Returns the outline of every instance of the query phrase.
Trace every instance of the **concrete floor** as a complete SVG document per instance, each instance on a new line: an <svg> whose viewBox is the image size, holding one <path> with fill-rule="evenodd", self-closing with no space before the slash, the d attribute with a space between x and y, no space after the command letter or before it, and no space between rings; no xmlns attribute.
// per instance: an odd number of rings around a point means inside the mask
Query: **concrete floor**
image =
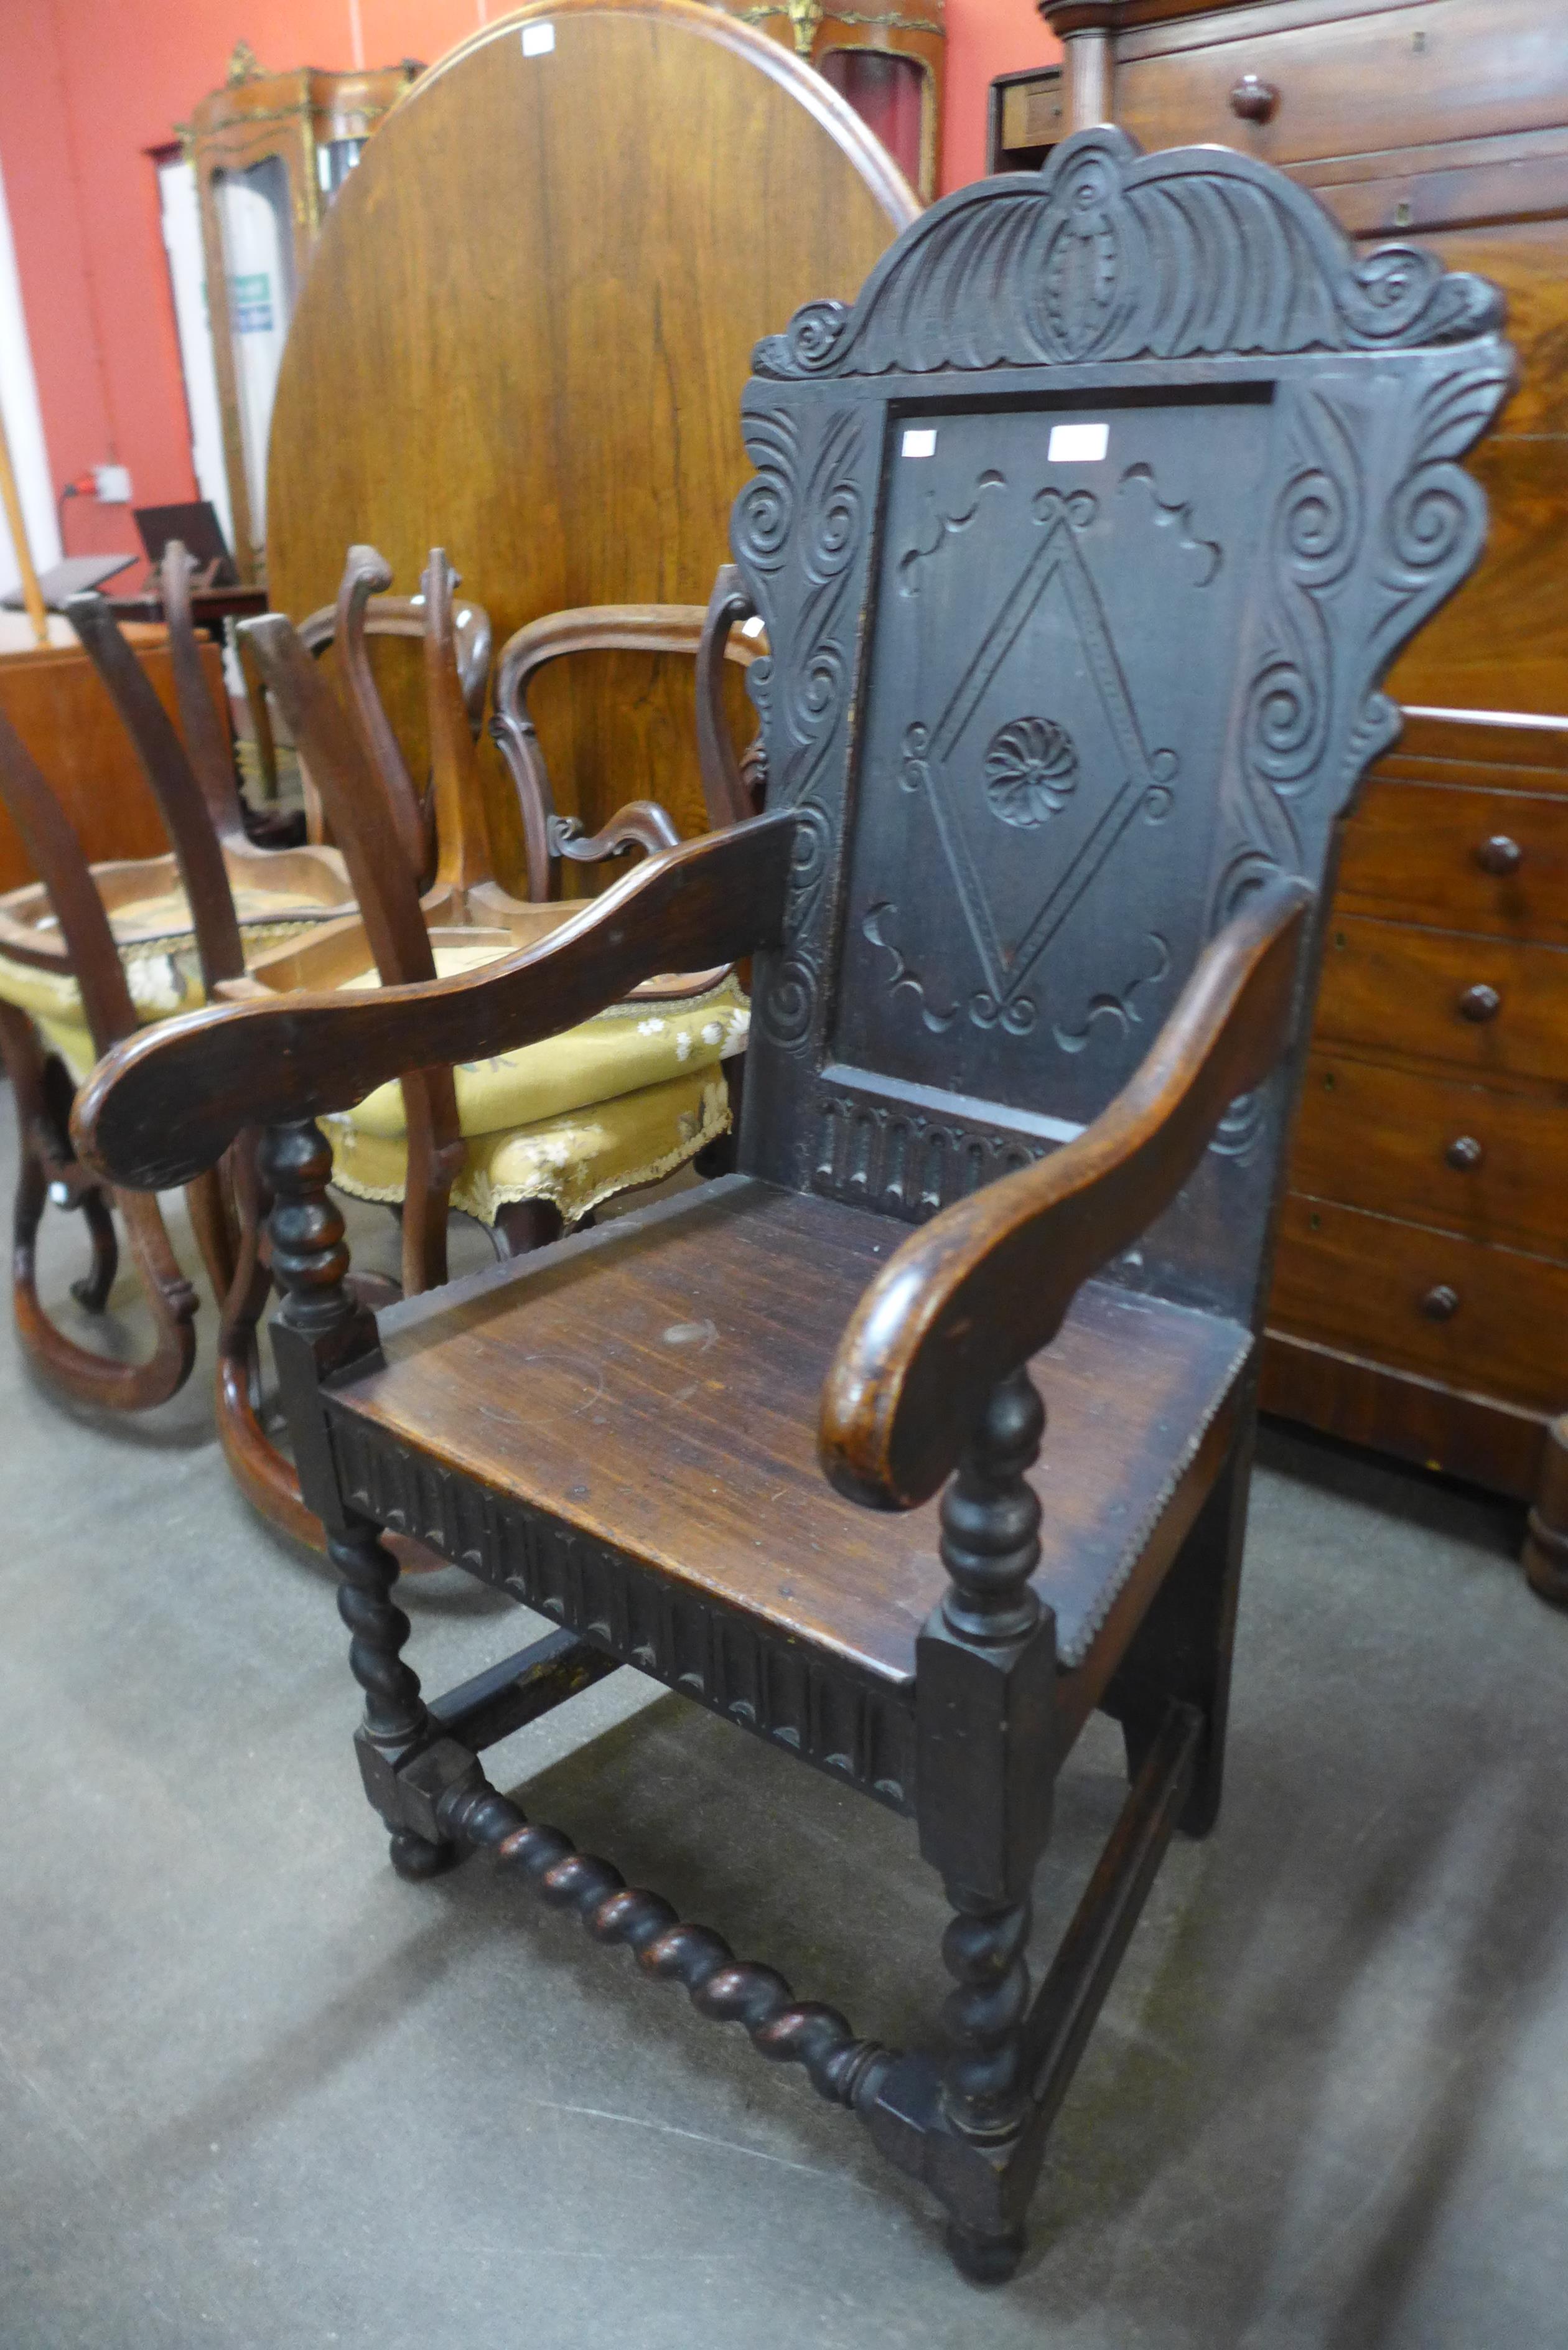
<svg viewBox="0 0 1568 2350"><path fill-rule="evenodd" d="M1072 2350L1556 2350L1568 2340L1568 1846L1563 1807L1568 1626L1530 1596L1512 1565L1513 1519L1486 1502L1272 1431L1255 1491L1224 1814L1211 1840L1171 1854L1057 2127L1023 2275L984 2297L952 2274L927 2203L805 2086L475 1863L427 1888L393 1877L348 1750L355 1705L327 1577L254 1522L229 1486L211 1430L204 1359L182 1397L144 1420L99 1426L45 1397L19 1367L7 1315L0 1342L0 1710L6 1761L0 1826L0 2328L3 2350L184 2350L184 2345L441 2350L970 2345ZM526 1803L884 2039L919 2036L940 1993L940 1901L905 1825L627 1672L495 1752L492 1771ZM514 1609L446 1575L411 1589L415 1657L443 1687L527 1637ZM1079 1747L1040 1889L1046 1924L1064 1916L1120 1798L1117 1742L1102 1724ZM62 1296L77 1233L49 1277Z"/></svg>

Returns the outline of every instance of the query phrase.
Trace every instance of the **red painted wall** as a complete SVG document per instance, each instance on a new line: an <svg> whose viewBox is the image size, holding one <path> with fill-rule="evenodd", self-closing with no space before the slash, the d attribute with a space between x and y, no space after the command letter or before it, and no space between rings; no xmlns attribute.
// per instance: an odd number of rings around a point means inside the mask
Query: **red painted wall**
<svg viewBox="0 0 1568 2350"><path fill-rule="evenodd" d="M988 87L994 77L1057 61L1062 46L1044 25L1032 0L947 0L947 68L942 192L981 178L985 172Z"/></svg>
<svg viewBox="0 0 1568 2350"><path fill-rule="evenodd" d="M150 149L166 145L200 96L220 85L235 41L249 39L266 67L385 65L411 55L431 62L505 6L500 0L0 0L0 152L54 487L99 462L127 464L137 504L193 497L188 423ZM1052 60L1058 51L1028 0L946 0L949 35L944 190L983 173L987 84L995 74ZM78 498L66 506L67 552L130 547L135 535L127 511Z"/></svg>

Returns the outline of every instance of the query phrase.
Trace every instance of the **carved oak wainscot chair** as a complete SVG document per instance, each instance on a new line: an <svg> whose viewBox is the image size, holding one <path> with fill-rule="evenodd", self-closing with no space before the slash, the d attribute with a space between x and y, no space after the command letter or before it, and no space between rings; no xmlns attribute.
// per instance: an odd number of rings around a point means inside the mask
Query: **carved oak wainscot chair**
<svg viewBox="0 0 1568 2350"><path fill-rule="evenodd" d="M1395 654L1476 560L1485 502L1458 465L1511 380L1493 290L1407 249L1358 257L1310 195L1251 160L1209 148L1142 156L1119 130L1095 130L1059 146L1041 174L989 180L933 207L875 268L853 307L816 303L759 348L742 412L756 473L734 509L733 550L772 647L750 678L768 758L767 813L652 858L545 941L482 972L345 1003L204 1012L111 1055L78 1110L81 1150L120 1183L187 1180L252 1116L267 1117L275 1263L289 1292L278 1342L306 1490L329 1523L366 1709L359 1760L403 1874L426 1875L476 1845L777 2059L794 2060L946 2206L953 2257L981 2279L1012 2273L1044 2138L1169 1836L1215 1819L1250 1465L1260 1304L1335 828L1366 765L1398 731L1377 683ZM393 1073L519 1045L580 1018L681 951L756 955L753 1060L737 1174L374 1318L353 1304L317 1118ZM477 1751L622 1660L911 1817L951 1903L943 2056L874 2044L490 1786ZM411 1530L562 1627L477 1683L430 1704L408 1663L383 1529ZM1054 1776L1092 1709L1122 1723L1132 1787L1099 1869L1033 1999L1024 1950ZM697 1387L682 1333L708 1333Z"/></svg>

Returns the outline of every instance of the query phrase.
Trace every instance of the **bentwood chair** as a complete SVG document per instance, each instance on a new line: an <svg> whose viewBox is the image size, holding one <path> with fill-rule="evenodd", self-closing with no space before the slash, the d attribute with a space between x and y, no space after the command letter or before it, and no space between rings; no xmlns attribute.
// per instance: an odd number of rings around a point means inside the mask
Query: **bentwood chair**
<svg viewBox="0 0 1568 2350"><path fill-rule="evenodd" d="M1307 192L1251 159L1208 147L1144 156L1118 130L1095 129L1057 146L1041 173L992 178L939 203L878 263L853 307L816 302L758 348L742 415L755 473L734 506L732 550L772 650L751 672L770 777L764 815L656 856L552 934L484 970L368 999L208 1010L115 1048L78 1108L78 1147L103 1179L147 1187L198 1175L247 1118L265 1118L285 1390L307 1494L328 1523L365 1709L358 1760L403 1875L431 1876L472 1846L807 2078L946 2207L951 2253L976 2278L1011 2274L1047 2133L1170 1835L1211 1828L1220 1790L1267 1267L1339 818L1399 720L1378 683L1400 648L1476 561L1485 499L1459 464L1511 387L1495 291L1408 247L1359 255ZM353 1301L319 1118L399 1072L515 1048L585 1017L654 967L754 951L754 1033L737 1174L374 1317ZM950 1903L941 2047L883 2048L520 1808L485 1779L479 1750L625 1662L909 1819ZM405 1531L557 1623L550 1638L432 1704L407 1662L387 1531ZM1101 1864L1033 1996L1025 1945L1054 1779L1096 1708L1122 1725L1132 1785Z"/></svg>

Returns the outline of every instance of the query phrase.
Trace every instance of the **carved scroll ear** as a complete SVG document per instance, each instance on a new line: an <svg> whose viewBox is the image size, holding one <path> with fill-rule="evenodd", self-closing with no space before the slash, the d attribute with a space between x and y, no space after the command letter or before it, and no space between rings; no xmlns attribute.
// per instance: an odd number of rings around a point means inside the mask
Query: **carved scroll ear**
<svg viewBox="0 0 1568 2350"><path fill-rule="evenodd" d="M376 685L366 645L366 624L371 597L389 590L393 574L383 557L371 546L351 546L335 606L334 645L341 676L341 691L387 797L394 831L416 883L424 884L431 859L433 827L411 780Z"/></svg>

